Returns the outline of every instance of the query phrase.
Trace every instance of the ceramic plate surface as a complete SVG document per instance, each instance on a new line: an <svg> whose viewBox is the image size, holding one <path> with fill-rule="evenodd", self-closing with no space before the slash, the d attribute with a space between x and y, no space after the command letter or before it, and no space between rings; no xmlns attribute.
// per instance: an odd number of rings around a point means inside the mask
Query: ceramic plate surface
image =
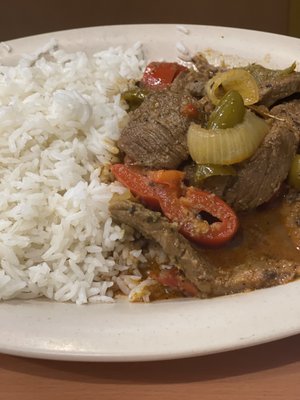
<svg viewBox="0 0 300 400"><path fill-rule="evenodd" d="M88 361L134 361L168 359L208 354L245 347L289 336L300 332L300 280L283 286L208 300L177 300L157 302L150 304L130 304L124 301L119 301L113 304L94 304L81 306L38 300L23 301L17 300L0 303L0 352L40 358ZM190 54L201 51L207 54L211 62L243 63L249 61L262 63L266 66L284 67L296 60L300 53L300 40L293 38L261 32L209 26L186 26L189 33L184 33L174 25L128 25L87 28L30 37L7 42L13 51L8 54L4 45L0 51L0 58L3 63L13 64L22 54L31 52L44 45L52 38L57 38L60 47L70 51L81 50L91 53L112 46L129 46L138 41L142 42L146 59L152 60L176 60L183 45Z"/></svg>

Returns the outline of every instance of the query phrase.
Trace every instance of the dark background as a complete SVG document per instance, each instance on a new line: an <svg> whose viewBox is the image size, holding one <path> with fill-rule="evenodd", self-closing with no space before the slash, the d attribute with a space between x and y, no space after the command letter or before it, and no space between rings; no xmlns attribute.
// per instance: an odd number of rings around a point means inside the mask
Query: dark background
<svg viewBox="0 0 300 400"><path fill-rule="evenodd" d="M140 23L164 23L197 24L229 26L260 30L297 36L300 26L300 1L296 0L223 0L159 0L146 0L65 0L2 0L0 10L0 41L41 33L73 28L102 25Z"/></svg>

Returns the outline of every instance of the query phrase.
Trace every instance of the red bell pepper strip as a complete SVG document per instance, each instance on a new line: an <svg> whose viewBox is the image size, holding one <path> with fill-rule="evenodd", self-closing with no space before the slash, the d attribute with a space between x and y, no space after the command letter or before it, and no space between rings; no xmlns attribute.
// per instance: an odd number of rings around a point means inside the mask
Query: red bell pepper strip
<svg viewBox="0 0 300 400"><path fill-rule="evenodd" d="M199 292L196 286L185 278L181 272L177 268L173 267L171 269L167 269L161 270L157 273L150 273L150 277L157 280L161 285L165 286L174 290L177 290L189 297L196 297L199 293Z"/></svg>
<svg viewBox="0 0 300 400"><path fill-rule="evenodd" d="M167 88L174 80L179 73L188 69L186 67L177 63L163 62L151 62L146 68L143 75L141 82L142 86L149 89L156 90L161 90Z"/></svg>
<svg viewBox="0 0 300 400"><path fill-rule="evenodd" d="M152 181L156 183L166 185L173 189L177 191L180 187L185 175L185 173L181 171L177 170L158 170L154 171L150 171L146 174L150 179Z"/></svg>
<svg viewBox="0 0 300 400"><path fill-rule="evenodd" d="M238 228L238 219L235 213L225 202L215 195L198 189L193 187L186 187L180 182L177 187L169 183L167 179L163 179L164 183L157 183L151 180L151 175L155 178L155 174L163 174L157 171L146 172L138 168L121 164L114 164L111 169L117 180L130 189L132 193L140 199L145 205L155 209L161 209L164 215L170 220L177 223L179 232L189 239L197 243L212 246L218 246L224 244L233 237ZM204 219L198 218L199 214L203 211L211 215L217 221L210 223Z"/></svg>
<svg viewBox="0 0 300 400"><path fill-rule="evenodd" d="M140 168L123 164L115 164L111 166L111 170L116 179L126 187L145 205L152 209L156 210L160 210L160 205L159 200L157 194L154 190L153 185L155 185L145 174L144 176Z"/></svg>
<svg viewBox="0 0 300 400"><path fill-rule="evenodd" d="M160 205L163 212L167 218L178 223L180 232L187 238L197 243L212 246L218 246L224 244L234 236L238 228L238 218L232 209L222 200L217 196L213 194L194 187L187 187L184 195L176 200L169 194L160 198ZM204 212L212 216L215 222L210 223L205 220L201 219L201 212ZM198 217L200 213L200 220Z"/></svg>

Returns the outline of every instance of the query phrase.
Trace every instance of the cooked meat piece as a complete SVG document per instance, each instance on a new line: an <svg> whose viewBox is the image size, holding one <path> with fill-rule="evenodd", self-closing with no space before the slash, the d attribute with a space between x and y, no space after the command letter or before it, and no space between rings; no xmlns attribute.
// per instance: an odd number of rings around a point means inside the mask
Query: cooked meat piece
<svg viewBox="0 0 300 400"><path fill-rule="evenodd" d="M211 102L207 96L203 96L197 103L198 107L201 109L204 114L206 123L210 115L215 108L215 107L212 102Z"/></svg>
<svg viewBox="0 0 300 400"><path fill-rule="evenodd" d="M175 168L183 161L188 158L188 153L186 137L187 131L191 120L185 116L181 112L185 105L191 103L196 105L196 100L189 95L179 94L166 90L166 91L150 94L144 101L141 106L131 113L128 125L123 129L118 143L119 147L129 158L135 164L155 168L157 169L162 168L170 169Z"/></svg>
<svg viewBox="0 0 300 400"><path fill-rule="evenodd" d="M193 96L200 97L204 95L203 89L206 82L215 72L216 68L210 65L203 56L197 55L194 60L199 70L184 72L177 77L169 90L151 93L137 109L131 113L128 125L123 129L118 144L119 148L124 152L129 160L134 164L158 169L162 168L169 169L175 168L188 158L189 154L187 148L186 135L191 120L189 116L185 115L184 109L187 104L192 104L198 109L198 115L197 122L203 124L207 121L208 115L212 112L213 106L205 96L199 101Z"/></svg>
<svg viewBox="0 0 300 400"><path fill-rule="evenodd" d="M203 187L203 189L213 193L222 198L225 199L226 193L228 189L229 188L236 182L238 178L233 176L228 175L228 176L224 175L222 176L215 176L209 177L203 181L202 189ZM232 207L234 207L233 204Z"/></svg>
<svg viewBox="0 0 300 400"><path fill-rule="evenodd" d="M297 133L298 137L298 141L300 142L300 100L298 99L294 99L296 100L291 100L287 102L282 103L275 106L271 109L270 113L283 119L290 119L293 121L294 125L295 133Z"/></svg>
<svg viewBox="0 0 300 400"><path fill-rule="evenodd" d="M300 113L300 101L292 104L288 103L285 108L283 105L272 108L272 113L284 120L273 120L270 130L257 150L251 158L236 166L237 175L233 177L216 177L208 178L202 187L217 194L221 197L236 210L246 210L255 208L271 199L278 190L282 183L287 177L291 162L296 152L299 139L299 121L296 121L296 115L292 119L288 110L296 108L296 103L299 109L297 113Z"/></svg>
<svg viewBox="0 0 300 400"><path fill-rule="evenodd" d="M293 72L287 75L277 76L276 78L268 79L258 83L260 95L259 103L269 107L276 103L276 102L285 98L295 93L300 93L300 72Z"/></svg>
<svg viewBox="0 0 300 400"><path fill-rule="evenodd" d="M201 53L197 53L192 59L192 61L194 64L197 71L202 72L202 73L207 79L208 80L209 79L220 70L220 67L217 67L209 63L205 56Z"/></svg>
<svg viewBox="0 0 300 400"><path fill-rule="evenodd" d="M185 71L180 73L176 78L172 84L170 90L177 93L185 92L197 98L202 98L205 94L205 85L208 80L207 75L197 71L191 70Z"/></svg>
<svg viewBox="0 0 300 400"><path fill-rule="evenodd" d="M280 285L293 281L295 278L300 276L300 267L293 262L286 260L278 260L263 258L254 258L245 263L235 267L233 271L220 271L214 283L214 296L223 295L248 291Z"/></svg>
<svg viewBox="0 0 300 400"><path fill-rule="evenodd" d="M177 230L177 225L171 223L159 213L147 209L140 204L127 200L123 201L116 201L111 204L110 209L112 216L115 221L129 225L139 232L147 239L158 242L169 258L171 263L185 273L186 278L192 282L199 290L199 297L203 298L207 297L223 295L261 288L272 286L289 282L296 278L300 273L299 265L295 263L284 260L254 259L227 272L218 269L210 263L201 250L194 249L191 245Z"/></svg>
<svg viewBox="0 0 300 400"><path fill-rule="evenodd" d="M159 213L147 209L138 203L127 201L116 201L111 204L110 209L113 219L119 222L124 223L132 227L143 235L147 239L157 241L168 256L171 264L184 271L186 277L197 286L202 296L206 297L211 292L211 288L214 272L208 261L204 257L202 258L198 253L182 235L178 233L176 224L171 223Z"/></svg>
<svg viewBox="0 0 300 400"><path fill-rule="evenodd" d="M283 219L288 235L296 248L300 251L300 194L295 191L291 191L286 197L281 208L281 212Z"/></svg>
<svg viewBox="0 0 300 400"><path fill-rule="evenodd" d="M192 59L197 70L191 70L183 72L178 75L174 81L171 86L171 90L175 92L186 92L197 98L202 98L205 94L205 85L210 78L218 71L218 68L213 66L209 64L205 57L199 53Z"/></svg>
<svg viewBox="0 0 300 400"><path fill-rule="evenodd" d="M224 199L237 210L242 210L254 208L268 201L278 190L282 183L287 177L291 162L296 152L298 141L294 123L289 118L284 121L273 120L271 129L258 149L251 158L239 166L237 170L237 174L232 185L227 188Z"/></svg>
<svg viewBox="0 0 300 400"><path fill-rule="evenodd" d="M202 55L197 55L194 60L195 64L199 70L195 71L182 72L175 80L169 90L151 93L144 101L140 107L130 114L130 119L128 125L123 129L118 143L119 147L128 157L134 164L158 169L163 168L169 169L175 168L188 158L189 154L187 149L186 134L191 121L183 112L184 108L187 104L192 104L198 109L198 115L197 122L201 124L205 124L214 107L207 97L204 95L203 88L208 79L216 72L216 68L210 65ZM201 98L197 101L196 97Z"/></svg>

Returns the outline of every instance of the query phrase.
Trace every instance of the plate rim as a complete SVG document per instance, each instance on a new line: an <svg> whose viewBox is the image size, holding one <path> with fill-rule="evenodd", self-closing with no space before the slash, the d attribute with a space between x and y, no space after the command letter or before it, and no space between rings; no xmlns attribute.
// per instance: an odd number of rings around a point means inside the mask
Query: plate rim
<svg viewBox="0 0 300 400"><path fill-rule="evenodd" d="M90 352L85 349L71 350L62 342L59 347L47 347L43 350L39 347L33 344L31 346L27 343L26 347L22 346L22 341L17 345L10 342L8 336L4 336L0 331L0 352L7 354L37 358L74 361L94 361L115 362L167 360L212 354L248 347L280 339L300 333L300 304L294 311L296 316L299 315L299 321L295 325L294 321L290 321L288 326L260 337L250 336L242 341L229 345L217 345L210 347L206 352L203 348L199 351L193 347L190 351L184 350L175 350L171 353L167 351L165 352L150 351L142 353L141 351L129 354L123 354L116 352L104 353ZM207 31L217 31L231 33L238 33L246 35L258 35L268 39L279 38L286 42L290 42L300 47L300 40L289 36L254 30L212 25L180 24L137 24L96 26L74 29L69 29L29 36L6 41L5 43L18 49L22 47L25 43L31 42L30 47L34 48L34 42L40 42L57 36L58 40L63 37L71 37L75 34L89 35L95 31L128 29L133 31L139 29L147 27L147 29L157 27L164 30L175 29L179 25L183 25L191 30L203 29ZM290 292L300 293L300 280L297 281L278 287L267 289L262 289L249 293L226 296L228 302L231 298L235 302L242 297L241 304L247 296L250 298L264 298L264 293L285 291L283 295ZM7 317L7 321L13 323L13 319L9 321L7 309L13 304L18 305L19 300L11 300L13 301L0 302L0 318ZM99 305L77 306L73 304L67 306L78 307L95 307L100 308L106 305L101 304ZM154 307L147 305L148 310L157 306L164 308L164 302L158 302ZM33 303L40 304L40 300L26 300L28 306ZM16 319L20 314L20 310L17 306ZM214 303L218 303L219 300L209 299ZM12 54L6 54L9 59L14 53L13 49ZM48 303L52 306L54 302L48 301L44 303ZM27 334L33 331L27 327ZM5 63L6 55L1 58ZM193 300L195 302L204 301L206 300ZM65 303L56 303L57 306ZM40 314L38 318L43 318ZM283 290L286 286L288 289ZM170 300L168 304L172 304Z"/></svg>

